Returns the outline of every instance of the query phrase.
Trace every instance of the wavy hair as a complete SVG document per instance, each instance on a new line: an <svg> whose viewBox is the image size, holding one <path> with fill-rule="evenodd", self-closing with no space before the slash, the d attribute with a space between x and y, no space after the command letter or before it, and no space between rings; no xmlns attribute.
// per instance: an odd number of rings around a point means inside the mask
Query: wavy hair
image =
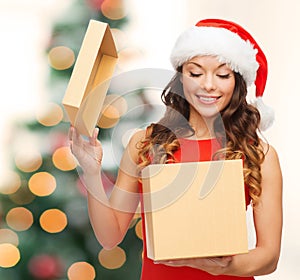
<svg viewBox="0 0 300 280"><path fill-rule="evenodd" d="M265 158L258 134L258 129L260 121L260 115L258 111L255 107L248 103L246 99L247 91L246 83L239 73L234 73L235 77L235 86L232 98L228 105L220 114L216 119L214 123L214 133L222 148L212 158L216 160L221 159L243 159L244 165L244 180L249 189L249 192L253 205L258 203L261 192L261 164ZM180 80L182 73L182 67L179 67L177 72L162 93L161 98L166 107L165 115L156 123L151 124L146 131L146 137L140 144L140 150L139 154L141 161L139 166L142 168L152 163L161 163L174 162L174 152L180 148L178 138L190 137L196 133L189 123L190 107L184 96L182 84Z"/></svg>

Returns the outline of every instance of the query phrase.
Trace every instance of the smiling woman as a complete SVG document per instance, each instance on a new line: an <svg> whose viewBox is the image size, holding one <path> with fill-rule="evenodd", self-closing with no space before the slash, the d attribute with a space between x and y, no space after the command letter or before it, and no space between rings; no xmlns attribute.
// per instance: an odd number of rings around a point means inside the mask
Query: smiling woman
<svg viewBox="0 0 300 280"><path fill-rule="evenodd" d="M280 253L282 221L282 185L281 170L276 151L272 146L262 140L259 135L259 125L267 120L261 119L259 109L247 102L247 87L255 82L257 99L262 99L267 77L267 61L263 52L249 33L236 23L219 19L200 20L196 25L182 33L176 42L171 54L171 61L175 71L174 76L161 93L162 100L166 107L165 114L160 120L137 132L132 136L123 154L114 187L109 198L105 192L104 185L101 177L103 150L101 143L97 137L99 130L95 129L91 138L85 139L81 137L75 127L70 127L69 136L71 150L83 170L83 179L88 191L89 217L98 241L107 250L113 249L124 239L139 204L141 202L144 245L144 255L141 279L191 279L253 280L254 276L268 274L276 269ZM201 255L203 248L197 244L200 254L184 256L170 254L170 259L156 259L147 253L148 244L154 241L155 236L146 231L146 201L145 197L149 194L141 182L141 170L152 164L163 164L221 160L242 160L245 190L243 199L246 205L253 205L257 243L255 248L244 254L215 253L214 255ZM183 244L189 236L181 236L173 244ZM220 173L213 171L213 179ZM185 213L185 205L179 213ZM166 202L166 197L162 195L162 201ZM210 207L223 207L217 204ZM200 219L195 210L194 216ZM231 215L227 220L234 219ZM185 187L189 186L188 179ZM169 186L168 180L164 185ZM226 184L223 191L227 191ZM165 203L163 207L170 207ZM168 177L165 172L162 176Z"/></svg>
<svg viewBox="0 0 300 280"><path fill-rule="evenodd" d="M235 85L235 76L233 71L226 64L222 63L214 56L197 56L182 65L182 77L183 89L185 93L185 97L192 106L191 109L190 114L199 114L206 119L214 117L219 112L223 111L230 101L232 97ZM201 126L198 120L192 125L195 129L195 125Z"/></svg>

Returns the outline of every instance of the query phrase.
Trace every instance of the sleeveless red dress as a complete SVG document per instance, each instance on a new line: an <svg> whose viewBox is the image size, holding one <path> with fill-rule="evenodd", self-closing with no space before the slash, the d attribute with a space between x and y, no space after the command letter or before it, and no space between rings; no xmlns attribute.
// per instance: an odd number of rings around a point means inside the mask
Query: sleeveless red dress
<svg viewBox="0 0 300 280"><path fill-rule="evenodd" d="M214 276L204 271L188 267L173 267L160 264L154 264L153 260L149 259L147 256L147 252L145 236L145 221L143 212L141 212L144 242L143 248L144 252L142 267L142 271L140 280L185 280L253 280L255 277L246 277L226 276L222 275L218 276ZM216 139L196 140L180 139L180 149L174 153L176 162L188 162L207 161L212 160L212 156L220 147L220 146ZM249 191L246 186L246 205L249 205L250 201ZM143 206L142 196L141 195L142 210ZM140 184L140 190L142 193L142 188Z"/></svg>

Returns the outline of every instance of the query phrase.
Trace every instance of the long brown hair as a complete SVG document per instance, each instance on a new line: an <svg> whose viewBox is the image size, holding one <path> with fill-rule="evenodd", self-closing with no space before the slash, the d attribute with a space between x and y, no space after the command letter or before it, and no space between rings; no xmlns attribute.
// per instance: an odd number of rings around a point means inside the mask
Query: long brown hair
<svg viewBox="0 0 300 280"><path fill-rule="evenodd" d="M214 159L244 159L244 180L248 187L250 196L254 205L258 202L261 191L261 164L264 159L264 154L257 131L260 121L260 115L257 109L246 101L247 89L245 81L239 73L234 73L235 77L235 86L232 98L228 105L220 114L216 119L214 123L214 133L223 148L214 155ZM174 160L173 154L180 146L178 138L193 136L195 132L189 123L190 107L184 96L182 84L180 79L182 68L181 66L162 93L161 98L166 107L166 111L164 115L158 123L154 123L149 126L144 141L142 141L139 154L141 160L140 169L151 163L164 163Z"/></svg>

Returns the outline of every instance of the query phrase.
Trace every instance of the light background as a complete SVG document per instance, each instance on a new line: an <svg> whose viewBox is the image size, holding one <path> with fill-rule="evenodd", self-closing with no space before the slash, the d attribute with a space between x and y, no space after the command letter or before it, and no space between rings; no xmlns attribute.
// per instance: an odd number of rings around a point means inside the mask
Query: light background
<svg viewBox="0 0 300 280"><path fill-rule="evenodd" d="M298 117L300 94L298 87L300 59L299 55L300 43L300 33L298 29L300 25L300 2L296 0L243 0L216 0L212 1L196 0L153 0L149 1L127 0L126 4L130 18L126 31L133 46L140 49L142 59L135 61L129 68L138 68L153 67L171 69L169 58L170 51L178 34L202 18L216 17L236 21L246 28L257 40L266 54L269 62L269 75L265 93L264 100L276 110L276 121L272 128L265 133L268 140L277 150L280 157L284 180L284 224L282 254L277 271L269 276L257 277L257 279L270 279L277 280L281 279L296 280L298 261L300 257L300 207L298 175L298 159L300 154L298 146L299 130ZM45 57L45 49L52 25L57 17L62 14L71 3L71 0L0 0L0 66L1 76L0 129L1 133L0 144L0 166L1 176L5 176L6 171L10 157L7 147L12 137L14 128L11 124L14 120L31 118L39 106L49 98L46 85L48 66Z"/></svg>

